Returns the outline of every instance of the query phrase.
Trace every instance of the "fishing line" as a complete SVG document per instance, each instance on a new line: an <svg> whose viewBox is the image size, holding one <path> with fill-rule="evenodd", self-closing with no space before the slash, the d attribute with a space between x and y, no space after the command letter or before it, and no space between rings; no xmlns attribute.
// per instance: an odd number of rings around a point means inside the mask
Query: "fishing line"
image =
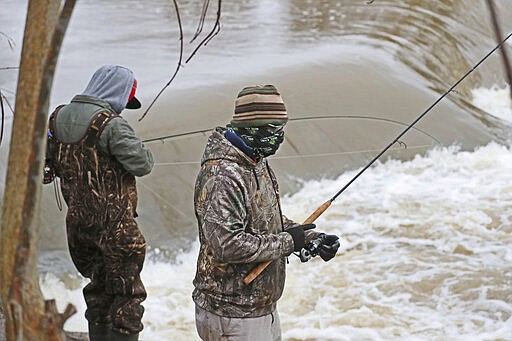
<svg viewBox="0 0 512 341"><path fill-rule="evenodd" d="M435 101L405 129L392 141L378 154L363 168L341 189L330 199L330 202L334 201L343 192L363 173L376 161L394 144L414 126L418 122L431 111L434 106L436 105L445 97L457 86L475 70L490 56L506 42L512 35L511 33L497 45L489 52L476 64L468 71L456 82Z"/></svg>
<svg viewBox="0 0 512 341"><path fill-rule="evenodd" d="M186 220L193 224L196 223L194 219L190 218L190 214L188 214L185 212L180 210L172 203L163 197L163 196L141 181L140 180L137 184L144 188L160 200L165 203L170 207L176 212L180 214Z"/></svg>
<svg viewBox="0 0 512 341"><path fill-rule="evenodd" d="M270 160L278 160L299 159L329 157L344 155L359 154L374 152L380 151L380 149L374 149L372 150L349 151L345 152L324 153L306 154L293 155L277 156L272 156ZM168 162L154 163L154 166L176 166L199 165L201 161L178 161L176 162ZM409 149L420 149L432 147L432 145L419 145L410 147L405 145L405 147L392 149L392 150Z"/></svg>
<svg viewBox="0 0 512 341"><path fill-rule="evenodd" d="M292 118L288 121L302 121L313 120L336 119L363 119L381 121L400 125L407 126L409 125L405 123L397 120L392 119L361 115L332 115L330 116L325 115L321 116L310 116L304 117ZM165 140L170 139L198 134L202 134L210 132L214 129L209 127L208 129L204 129L169 135L159 137L149 138L141 141L145 143L157 141L165 142ZM427 136L433 140L438 144L441 145L441 142L437 138L425 131L419 128L413 127L413 129Z"/></svg>

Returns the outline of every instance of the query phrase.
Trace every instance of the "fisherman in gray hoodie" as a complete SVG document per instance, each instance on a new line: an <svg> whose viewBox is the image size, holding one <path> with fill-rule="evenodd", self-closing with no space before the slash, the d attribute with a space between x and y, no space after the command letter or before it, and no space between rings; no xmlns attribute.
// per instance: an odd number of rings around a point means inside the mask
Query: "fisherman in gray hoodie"
<svg viewBox="0 0 512 341"><path fill-rule="evenodd" d="M82 290L87 305L86 316L89 326L90 341L138 340L138 334L143 328L141 321L144 309L141 303L146 297L146 292L140 278L146 250L145 240L135 221L137 204L136 177L148 174L153 169L153 154L137 137L127 121L119 115L124 108L136 109L142 106L135 96L137 83L131 70L120 66L106 65L99 68L94 74L82 95L75 96L69 104L57 108L50 118L44 183L50 183L55 175L60 178L62 193L68 207L66 222L69 249L73 262L81 274L90 279L90 283Z"/></svg>

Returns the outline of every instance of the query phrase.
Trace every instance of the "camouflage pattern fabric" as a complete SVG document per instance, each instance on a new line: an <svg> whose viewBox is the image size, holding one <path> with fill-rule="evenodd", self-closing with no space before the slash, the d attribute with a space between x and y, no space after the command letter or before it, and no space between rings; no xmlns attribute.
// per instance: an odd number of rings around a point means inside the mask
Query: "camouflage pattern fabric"
<svg viewBox="0 0 512 341"><path fill-rule="evenodd" d="M193 299L199 307L221 316L242 318L268 315L275 310L277 301L282 295L285 279L285 269L286 257L293 252L293 241L290 235L282 231L294 223L282 215L280 206L278 185L274 173L265 159L255 163L230 143L224 136L225 128L217 128L209 138L203 157L201 169L196 179L194 201L199 230L200 248L194 285ZM260 263L269 260L274 260L250 285L243 285L243 278Z"/></svg>
<svg viewBox="0 0 512 341"><path fill-rule="evenodd" d="M83 290L87 305L86 318L91 323L112 324L114 330L127 334L139 333L143 328L141 321L144 309L140 303L146 299L146 293L140 277L145 255L146 244L134 218L136 214L137 195L135 177L126 171L115 158L98 150L97 141L102 130L115 115L103 111L95 116L85 136L76 143L63 143L58 140L54 131L50 131L55 139L53 162L56 174L60 177L62 194L68 206L66 221L69 248L72 260L80 273L92 281ZM55 112L50 120L55 119Z"/></svg>

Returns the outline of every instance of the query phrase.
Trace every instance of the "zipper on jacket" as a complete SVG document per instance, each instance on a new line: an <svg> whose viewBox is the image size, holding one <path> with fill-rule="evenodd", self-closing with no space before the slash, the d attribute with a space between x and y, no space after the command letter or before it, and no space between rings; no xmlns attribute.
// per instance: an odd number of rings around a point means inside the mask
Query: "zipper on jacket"
<svg viewBox="0 0 512 341"><path fill-rule="evenodd" d="M268 174L272 181L274 193L275 194L279 210L281 226L282 228L283 233L284 231L284 224L282 216L282 212L279 195L278 194L275 187L274 180L272 176L272 172L270 171L268 162L265 162Z"/></svg>

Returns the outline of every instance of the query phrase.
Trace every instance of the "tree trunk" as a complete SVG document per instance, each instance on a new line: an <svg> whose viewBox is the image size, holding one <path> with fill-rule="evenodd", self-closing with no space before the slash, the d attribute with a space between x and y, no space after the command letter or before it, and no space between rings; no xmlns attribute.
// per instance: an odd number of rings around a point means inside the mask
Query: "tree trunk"
<svg viewBox="0 0 512 341"><path fill-rule="evenodd" d="M54 66L49 61L55 61L61 46L59 41L57 48L53 47L52 40L60 10L61 0L29 0L16 97L15 111L9 155L2 220L0 247L0 294L5 320L7 341L41 341L64 341L65 337L62 327L64 323L74 312L74 308L69 305L64 314L58 314L54 301L44 301L41 293L37 268L37 245L39 226L35 218L40 197L42 164L43 153L45 148L49 90L52 82Z"/></svg>

